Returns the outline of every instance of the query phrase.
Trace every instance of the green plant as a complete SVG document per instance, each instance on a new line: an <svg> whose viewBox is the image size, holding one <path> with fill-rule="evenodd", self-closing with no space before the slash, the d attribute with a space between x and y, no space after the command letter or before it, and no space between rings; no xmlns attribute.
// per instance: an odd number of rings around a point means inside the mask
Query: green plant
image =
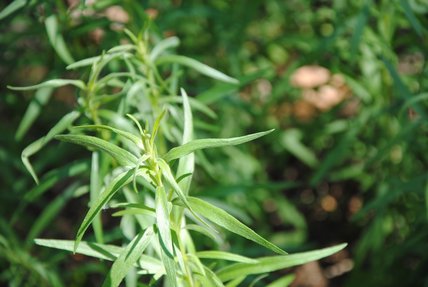
<svg viewBox="0 0 428 287"><path fill-rule="evenodd" d="M198 135L207 132L203 117L216 117L213 111L197 99L188 97L185 91L181 88L181 97L177 95L182 66L187 66L205 75L235 86L238 81L206 65L187 57L171 54L169 50L178 45L178 39L174 37L159 41L146 31L135 35L128 31L129 43L117 46L99 56L86 59L70 64L67 69L79 69L91 66L85 80L53 79L38 85L23 88L11 87L16 90L26 90L56 88L66 85L72 85L77 88L77 107L66 115L43 137L29 145L22 153L22 160L37 183L38 179L29 159L54 139L87 147L92 155L70 165L70 170L75 170L79 164L90 168L90 182L72 190L76 196L89 192L89 208L78 230L75 241L44 239L36 239L37 244L70 251L114 262L102 286L118 286L126 276L129 286L136 286L137 275L150 275L142 281L150 285L162 280L166 286L236 286L245 280L247 276L266 273L300 264L327 256L344 248L344 244L324 249L290 255L252 230L227 212L206 200L190 195L192 178L198 174L195 164L200 158L194 154L204 149L242 144L265 135L272 131L261 132L233 138L207 138L199 139ZM266 247L279 255L253 259L225 251L225 242L219 227ZM121 218L120 226L107 231L103 228L101 214L104 209L117 210L113 215ZM82 241L84 234L91 225L95 235L95 242ZM119 231L119 240L125 247L108 244L114 237L114 230ZM205 237L211 240L198 243L193 239ZM192 110L203 115L193 118ZM68 129L71 134L60 134ZM235 262L228 265L225 261Z"/></svg>

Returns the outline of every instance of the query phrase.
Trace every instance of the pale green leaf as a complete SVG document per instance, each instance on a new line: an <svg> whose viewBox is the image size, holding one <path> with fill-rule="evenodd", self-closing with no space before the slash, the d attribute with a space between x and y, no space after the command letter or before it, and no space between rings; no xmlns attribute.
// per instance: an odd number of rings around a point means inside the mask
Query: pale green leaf
<svg viewBox="0 0 428 287"><path fill-rule="evenodd" d="M98 56L88 58L80 60L68 65L65 69L70 70L75 69L83 67L91 66L96 63L102 62L103 60L104 64L117 58L121 57L125 58L129 58L133 55L132 54L125 52L121 53L109 53Z"/></svg>
<svg viewBox="0 0 428 287"><path fill-rule="evenodd" d="M225 286L228 287L235 287L239 286L240 283L245 280L246 276L240 276L242 277L238 277L228 282Z"/></svg>
<svg viewBox="0 0 428 287"><path fill-rule="evenodd" d="M70 64L74 62L74 60L71 55L63 38L58 29L59 25L58 26L58 21L56 15L52 15L48 17L47 17L45 21L45 24L49 41L50 42L52 46L60 57L66 64Z"/></svg>
<svg viewBox="0 0 428 287"><path fill-rule="evenodd" d="M69 135L59 135L55 136L55 138L62 141L80 145L87 147L99 149L108 153L112 157L120 164L124 166L130 166L134 167L138 162L138 158L126 150L123 149L111 143L99 138L91 136L83 135L75 135L71 134Z"/></svg>
<svg viewBox="0 0 428 287"><path fill-rule="evenodd" d="M182 140L182 144L185 144L189 142L193 139L193 122L192 113L188 97L186 92L181 88L182 99L183 97L184 122L183 135ZM194 155L195 154L191 153L186 156L180 158L178 167L177 172L177 176L181 177L182 175L189 174L193 174L194 170ZM189 192L192 176L188 176L182 180L179 184L180 188L183 190L184 194L188 194Z"/></svg>
<svg viewBox="0 0 428 287"><path fill-rule="evenodd" d="M47 135L37 140L29 145L22 151L21 158L24 165L30 173L37 184L38 182L38 178L28 158L33 155L43 148L44 146L52 140L52 138L66 129L80 116L80 112L74 111L65 115L55 126L51 128Z"/></svg>
<svg viewBox="0 0 428 287"><path fill-rule="evenodd" d="M34 90L42 88L55 88L67 85L72 85L77 87L81 89L85 89L85 84L84 82L80 80L62 79L52 79L39 84L30 86L24 87L6 86L10 89L13 90L23 91L30 90Z"/></svg>
<svg viewBox="0 0 428 287"><path fill-rule="evenodd" d="M37 90L26 111L24 115L21 120L17 130L15 134L15 140L21 140L31 126L42 110L42 108L49 100L53 92L53 88L49 87L45 87Z"/></svg>
<svg viewBox="0 0 428 287"><path fill-rule="evenodd" d="M190 106L191 106L193 110L203 113L209 117L213 119L217 119L217 116L213 110L203 103L198 100L193 98L189 98ZM159 99L160 104L161 103L181 103L183 102L183 98L178 96L167 96Z"/></svg>
<svg viewBox="0 0 428 287"><path fill-rule="evenodd" d="M201 139L193 140L187 143L177 147L173 148L166 153L163 157L166 161L170 161L179 158L197 150L208 148L224 147L225 146L238 145L258 138L271 133L274 129L266 131L251 134L239 137L229 138L217 138Z"/></svg>
<svg viewBox="0 0 428 287"><path fill-rule="evenodd" d="M162 261L164 264L168 286L176 286L177 271L174 260L174 248L171 235L170 224L170 219L168 207L168 203L164 187L162 185L156 189L155 203L156 215L156 225L158 229L158 233L159 241L161 248L161 253Z"/></svg>
<svg viewBox="0 0 428 287"><path fill-rule="evenodd" d="M117 176L107 185L105 189L91 206L80 226L77 233L75 242L75 246L74 250L76 250L85 232L92 222L96 216L101 210L104 206L115 194L119 190L132 181L133 170L129 170L122 173Z"/></svg>
<svg viewBox="0 0 428 287"><path fill-rule="evenodd" d="M103 130L108 130L113 132L129 140L142 149L143 147L141 138L129 132L128 132L105 125L82 125L80 126L76 126L71 129L73 129L79 130L77 129L92 130L100 129Z"/></svg>
<svg viewBox="0 0 428 287"><path fill-rule="evenodd" d="M306 252L293 254L291 255L274 256L258 258L258 263L254 264L244 263L237 263L226 267L216 272L223 282L231 280L238 277L251 275L267 273L291 267L320 259L331 255L345 248L347 244L341 244L332 247Z"/></svg>
<svg viewBox="0 0 428 287"><path fill-rule="evenodd" d="M172 48L176 47L178 46L180 42L178 38L176 37L170 37L162 40L154 46L149 56L151 61L155 61L158 57L160 55L166 50Z"/></svg>
<svg viewBox="0 0 428 287"><path fill-rule="evenodd" d="M223 260L238 262L245 263L257 263L258 261L254 259L228 252L222 251L200 251L195 254L200 258L208 259L212 259Z"/></svg>
<svg viewBox="0 0 428 287"><path fill-rule="evenodd" d="M199 215L194 212L192 208L189 204L186 196L172 174L171 170L169 166L166 162L161 159L157 162L162 172L163 176L178 196L178 197L186 208L188 208L190 212L194 215L196 219L200 221L209 227L209 226Z"/></svg>
<svg viewBox="0 0 428 287"><path fill-rule="evenodd" d="M90 207L94 204L99 196L101 191L101 181L99 176L100 172L99 162L100 160L98 151L94 151L92 154L91 164L90 181ZM93 228L95 235L96 241L99 243L103 243L103 232L101 219L101 215L99 214L95 216L95 217L92 223Z"/></svg>
<svg viewBox="0 0 428 287"><path fill-rule="evenodd" d="M221 72L210 67L209 66L198 61L184 56L174 55L166 55L158 58L155 64L175 63L183 65L191 68L197 71L202 74L220 81L236 84L240 82L233 78L228 76Z"/></svg>
<svg viewBox="0 0 428 287"><path fill-rule="evenodd" d="M124 248L112 245L101 244L82 241L79 245L75 252L75 253L97 258L105 260L113 261L123 252ZM143 269L145 274L163 273L163 269L161 263L158 259L143 254L140 258L136 265ZM35 243L38 245L62 250L73 252L74 250L75 241L69 240L41 239L35 239Z"/></svg>
<svg viewBox="0 0 428 287"><path fill-rule="evenodd" d="M138 260L141 256L143 252L150 242L153 235L153 228L149 227L146 231L139 233L128 245L120 254L115 261L112 266L102 286L105 287L115 287L119 286L121 282L125 277L130 270Z"/></svg>
<svg viewBox="0 0 428 287"><path fill-rule="evenodd" d="M293 274L289 274L282 277L267 285L266 287L286 287L290 285L294 280L295 279L295 275Z"/></svg>
<svg viewBox="0 0 428 287"><path fill-rule="evenodd" d="M282 254L288 254L277 246L262 237L255 232L251 229L229 214L223 210L207 202L197 198L193 197L187 197L189 204L195 212L202 214L206 218L216 224L232 232L257 243L277 253Z"/></svg>
<svg viewBox="0 0 428 287"><path fill-rule="evenodd" d="M16 0L12 2L7 6L0 12L0 21L14 12L26 5L27 1L28 0Z"/></svg>

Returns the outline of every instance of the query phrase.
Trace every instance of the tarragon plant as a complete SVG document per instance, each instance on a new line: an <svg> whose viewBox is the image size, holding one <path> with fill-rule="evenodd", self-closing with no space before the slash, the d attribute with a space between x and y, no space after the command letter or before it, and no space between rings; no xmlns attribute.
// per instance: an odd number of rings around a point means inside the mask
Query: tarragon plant
<svg viewBox="0 0 428 287"><path fill-rule="evenodd" d="M118 286L126 278L127 286L147 286L232 286L248 283L247 276L267 273L321 258L341 250L345 244L319 250L289 255L282 249L264 238L229 213L208 201L191 195L192 179L195 169L195 151L211 148L242 144L268 134L272 130L231 138L198 138L194 123L202 122L193 118L192 111L215 119L216 115L211 109L194 98L188 97L184 89L178 89L179 76L183 74L179 67L188 67L217 80L234 84L238 81L208 66L190 58L173 54L169 51L180 43L175 37L155 42L146 32L137 36L128 31L129 42L113 48L99 56L82 60L69 65L67 69L72 70L91 69L84 80L53 79L32 87L9 87L18 90L32 90L51 89L71 84L77 88L77 104L75 109L66 115L43 137L28 146L22 153L22 161L38 184L39 180L29 158L51 141L57 140L86 147L92 155L86 159L71 163L64 174L84 177L85 171L90 173L89 184L82 180L73 185L74 194L89 194L89 209L85 215L74 240L36 239L36 244L69 251L114 262L102 286ZM224 238L220 236L224 230L234 233L268 249L277 255L259 258L251 258L229 252L222 247ZM114 209L113 215L121 218L122 246L106 244L106 233L102 225L101 214L104 209ZM291 280L289 276L275 281L269 286L284 286ZM87 229L92 229L95 235L93 242L83 240ZM203 245L193 239L196 232L208 239ZM198 250L210 242L214 250Z"/></svg>

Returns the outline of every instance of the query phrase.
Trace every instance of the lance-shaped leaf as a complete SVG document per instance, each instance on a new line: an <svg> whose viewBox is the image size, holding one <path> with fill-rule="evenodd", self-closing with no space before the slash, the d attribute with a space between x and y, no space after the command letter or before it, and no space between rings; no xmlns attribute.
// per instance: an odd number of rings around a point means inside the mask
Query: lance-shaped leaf
<svg viewBox="0 0 428 287"><path fill-rule="evenodd" d="M96 216L101 210L106 203L111 199L116 192L127 184L131 182L134 171L131 169L116 176L108 185L105 189L91 206L83 221L78 230L76 237L74 251L75 252L85 232L92 222Z"/></svg>
<svg viewBox="0 0 428 287"><path fill-rule="evenodd" d="M106 279L105 280L102 286L105 287L117 287L122 281L129 271L139 259L152 238L153 234L153 228L149 227L146 231L138 234L122 251L113 264Z"/></svg>
<svg viewBox="0 0 428 287"><path fill-rule="evenodd" d="M122 57L125 58L129 58L133 55L127 52L122 52L108 51L112 53L108 53L101 56L97 56L84 59L80 60L68 65L65 69L70 70L83 67L90 66L96 63L100 63L102 60L104 64L116 58Z"/></svg>
<svg viewBox="0 0 428 287"><path fill-rule="evenodd" d="M43 239L35 239L35 243L38 245L72 252L88 256L105 260L113 261L123 252L124 248L112 245L102 244L82 241L74 252L74 247L75 241L69 240ZM141 268L145 269L145 273L155 274L156 273L163 273L163 269L161 263L158 259L142 254L136 265Z"/></svg>
<svg viewBox="0 0 428 287"><path fill-rule="evenodd" d="M174 63L183 65L192 68L200 73L217 80L230 83L237 84L240 82L238 80L226 75L218 70L214 69L209 66L198 61L184 56L172 55L166 55L158 58L155 64L162 64L167 63L174 64Z"/></svg>
<svg viewBox="0 0 428 287"><path fill-rule="evenodd" d="M171 236L170 223L170 218L168 208L168 203L164 187L162 185L156 189L155 205L156 213L156 225L158 229L158 233L159 241L161 249L161 253L162 261L164 264L166 272L166 279L168 283L168 286L176 286L176 282L177 274L176 268L174 260L174 249L172 240Z"/></svg>
<svg viewBox="0 0 428 287"><path fill-rule="evenodd" d="M218 271L217 274L223 282L242 276L247 276L249 275L266 273L303 264L309 262L323 258L335 253L345 248L347 244L341 244L332 247L306 252L280 256L274 256L258 258L258 263L237 263L226 267Z"/></svg>
<svg viewBox="0 0 428 287"><path fill-rule="evenodd" d="M274 129L266 131L255 133L239 137L229 138L218 138L200 139L194 140L180 146L173 148L164 155L163 157L166 161L170 161L179 158L197 150L208 148L212 148L228 146L237 145L250 141L271 133Z"/></svg>
<svg viewBox="0 0 428 287"><path fill-rule="evenodd" d="M182 140L182 144L185 144L189 142L193 139L193 122L191 109L188 96L184 89L181 89L182 96L183 100L184 120L183 136ZM195 154L191 153L186 156L180 158L178 167L177 172L177 176L181 176L187 174L193 174L194 170L194 155ZM188 194L189 192L192 176L188 176L182 180L179 184L180 188L182 189L185 194Z"/></svg>
<svg viewBox="0 0 428 287"><path fill-rule="evenodd" d="M26 5L27 1L28 0L16 0L12 2L2 10L1 9L0 16L0 20L1 20Z"/></svg>
<svg viewBox="0 0 428 287"><path fill-rule="evenodd" d="M56 15L52 15L48 16L45 20L45 24L48 37L50 43L60 57L66 64L70 64L74 62L74 60L71 55L68 49L64 39L61 34L58 28L59 28L58 21Z"/></svg>
<svg viewBox="0 0 428 287"><path fill-rule="evenodd" d="M180 42L178 38L176 37L170 37L162 40L154 46L149 56L151 61L157 60L155 59L166 50L170 48L173 48L178 46Z"/></svg>
<svg viewBox="0 0 428 287"><path fill-rule="evenodd" d="M220 251L201 251L196 253L196 255L200 258L210 259L214 259L230 261L245 263L257 263L258 261L254 259L228 252Z"/></svg>
<svg viewBox="0 0 428 287"><path fill-rule="evenodd" d="M52 79L54 80L49 80L39 84L30 86L23 87L7 86L9 89L14 90L23 91L30 90L34 90L42 88L55 88L67 85L73 85L81 89L85 89L85 84L84 82L80 80L60 79Z"/></svg>
<svg viewBox="0 0 428 287"><path fill-rule="evenodd" d="M21 158L24 165L30 173L37 184L38 182L38 178L29 160L29 156L33 155L43 148L52 138L66 129L79 117L80 113L76 111L74 111L64 116L50 131L49 131L47 135L39 139L32 143L24 149L21 155Z"/></svg>
<svg viewBox="0 0 428 287"><path fill-rule="evenodd" d="M277 246L265 239L241 222L234 217L229 214L225 211L209 203L200 199L193 197L188 197L188 202L192 209L214 223L232 232L257 243L277 253L282 254L288 254Z"/></svg>
<svg viewBox="0 0 428 287"><path fill-rule="evenodd" d="M138 158L126 150L123 149L111 143L93 136L81 135L75 135L71 134L69 135L59 135L55 136L56 139L67 142L97 149L107 152L110 156L117 160L120 165L125 166L130 166L134 167L138 162Z"/></svg>
<svg viewBox="0 0 428 287"><path fill-rule="evenodd" d="M15 135L16 140L20 141L34 122L41 112L43 107L49 100L53 92L53 88L49 87L45 87L37 90L28 107L24 115L21 120Z"/></svg>
<svg viewBox="0 0 428 287"><path fill-rule="evenodd" d="M178 196L178 197L186 208L188 208L191 213L195 216L195 218L204 224L208 227L210 227L192 208L189 204L186 196L177 182L172 174L171 170L169 166L166 162L161 159L157 162L162 172L163 177L164 177L170 186L171 186Z"/></svg>
<svg viewBox="0 0 428 287"><path fill-rule="evenodd" d="M141 138L131 133L105 125L82 125L80 126L76 126L72 128L78 130L79 129L94 130L98 129L107 130L111 131L129 140L142 149L143 147Z"/></svg>

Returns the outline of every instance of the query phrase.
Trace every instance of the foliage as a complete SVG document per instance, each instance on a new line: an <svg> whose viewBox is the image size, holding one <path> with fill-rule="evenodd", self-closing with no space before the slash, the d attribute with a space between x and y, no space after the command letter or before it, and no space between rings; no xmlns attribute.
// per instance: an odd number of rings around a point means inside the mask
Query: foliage
<svg viewBox="0 0 428 287"><path fill-rule="evenodd" d="M229 138L268 129L276 130L253 143L195 152L197 168L192 175L174 176L179 185L191 183L194 195L222 208L256 230L266 239L287 250L296 251L340 241L351 242L349 258L355 263L352 272L338 278L339 285L354 285L383 286L397 285L412 286L425 284L426 254L427 185L425 152L427 69L427 8L423 1L249 1L209 1L185 1L105 1L99 1L93 6L85 6L83 2L71 7L60 2L14 1L0 13L2 57L1 80L4 85L24 86L59 77L85 91L91 63L108 61L98 77L106 77L101 93L120 90L116 78L123 83L137 81L138 67L132 77L133 50L121 52L109 49L122 41L124 21L131 31L139 33L151 17L149 44L155 43L151 55L164 58L156 62L156 68L171 93L160 95L156 103L136 105L128 102L121 107L113 126L112 113L123 95L103 101L104 111L98 115L105 127L83 127L71 130L73 135L91 134L135 154L139 149L123 134L125 130L140 138L138 128L125 114L130 112L141 121L149 120L144 129L150 132L164 105L168 107L155 142L160 155L183 143L183 97L177 96L178 86L186 87L192 112L196 141L214 137ZM24 99L32 100L21 122L24 106L17 93L2 89L0 108L3 116L0 155L2 189L12 191L1 195L4 238L27 257L48 265L53 253L33 246L32 240L41 234L45 237L72 236L61 234L47 228L58 214L71 214L73 226L80 217L71 211L78 201L83 206L85 191L95 198L94 190L109 182L101 182L109 166L117 167L121 159L112 160L101 151L91 158L71 162L80 151L66 144L57 145L53 151L56 140L43 147L57 133L55 129L26 150L23 160L31 159L38 174L44 174L36 188L27 178L18 156L28 142L39 138L75 105L74 91L67 86L53 89L66 82L54 81L32 93L23 92ZM226 242L222 236L202 229L209 228L190 212L189 219L202 225L189 225L193 237L206 248L209 244L204 236L211 236L214 242ZM245 239L234 236L229 238L233 252L255 257L264 256L266 252ZM96 237L90 237L90 241L118 242L120 232L115 223L102 216L109 228L102 235L98 218L93 223ZM309 87L299 80L298 73L316 70L327 76L327 81ZM67 126L68 120L87 125L96 123L80 101L78 105L79 115L70 114L61 122ZM105 272L101 264L86 263L74 272L89 283L91 272ZM125 218L140 212L148 216L154 211L132 206L111 205L133 211L118 211L116 215ZM119 4L129 19L116 19L108 13ZM141 187L141 177L133 175L128 188ZM99 169L102 177L88 181L84 175ZM212 70L208 66L221 69L239 80L239 85L230 77ZM339 92L340 97L331 100L326 92ZM269 279L260 277L255 284L268 285ZM74 59L83 59L102 53L100 57L74 63ZM33 214L43 214L32 229ZM172 204L183 209L184 202L177 198ZM199 73L210 75L221 82L214 83ZM190 59L170 53L172 47ZM77 278L63 277L64 282L79 282ZM121 73L129 68L129 73L108 77L108 73ZM41 269L30 269L47 279ZM173 162L170 169L174 171L181 166ZM1 266L20 266L10 264L7 258ZM9 278L13 272L6 271L3 278ZM78 98L84 98L84 92L77 92ZM276 282L288 282L289 276ZM61 191L69 184L68 193ZM139 233L133 232L128 242ZM71 70L63 72L68 63Z"/></svg>

